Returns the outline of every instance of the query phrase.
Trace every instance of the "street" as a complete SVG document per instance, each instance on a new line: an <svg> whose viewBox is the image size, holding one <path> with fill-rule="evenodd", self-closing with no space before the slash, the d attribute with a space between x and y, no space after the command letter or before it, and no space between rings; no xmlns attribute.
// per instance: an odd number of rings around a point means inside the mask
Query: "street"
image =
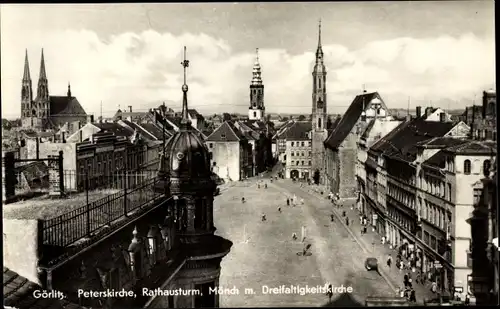
<svg viewBox="0 0 500 309"><path fill-rule="evenodd" d="M270 183L270 179L258 177L247 181L237 182L225 189L216 198L214 208L214 218L218 234L231 240L234 244L230 254L223 260L219 285L224 288L236 287L240 290L240 295L220 295L220 307L302 306L326 306L329 297L324 294L262 294L262 286L277 287L283 285L316 286L331 283L334 288L342 285L352 287L352 298L363 305L367 296L394 296L394 291L377 271L367 271L363 265L367 256L352 236L338 220L330 222L331 206L327 201L323 202L303 191L297 190L296 186L287 180L280 180ZM286 197L292 198L295 193L299 201L304 198L304 205L286 206ZM311 244L311 255L299 256L306 244ZM252 288L256 293L244 295L245 288ZM302 242L302 226L306 229L306 241ZM266 215L267 221L261 222L262 213ZM294 241L292 237L293 232L297 234L298 239ZM261 189L256 188L258 181L262 181ZM333 294L332 301L342 295ZM264 183L268 183L268 188L264 189ZM279 206L283 212L277 211ZM243 204L242 197L247 201Z"/></svg>

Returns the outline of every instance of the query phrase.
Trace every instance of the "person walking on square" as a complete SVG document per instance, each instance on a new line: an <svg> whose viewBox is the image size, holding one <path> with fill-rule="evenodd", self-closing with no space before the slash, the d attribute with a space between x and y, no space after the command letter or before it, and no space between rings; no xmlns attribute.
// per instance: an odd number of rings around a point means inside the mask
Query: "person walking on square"
<svg viewBox="0 0 500 309"><path fill-rule="evenodd" d="M334 214L332 214L330 215L331 219L331 222L334 222Z"/></svg>
<svg viewBox="0 0 500 309"><path fill-rule="evenodd" d="M391 254L389 254L387 260L387 265L390 269L392 262L392 258Z"/></svg>
<svg viewBox="0 0 500 309"><path fill-rule="evenodd" d="M267 219L266 220L266 215L264 214L262 214L262 221L266 221Z"/></svg>
<svg viewBox="0 0 500 309"><path fill-rule="evenodd" d="M287 206L290 206L290 199L288 198L287 197L286 202Z"/></svg>
<svg viewBox="0 0 500 309"><path fill-rule="evenodd" d="M349 226L349 219L347 216L345 220L346 220L346 225Z"/></svg>
<svg viewBox="0 0 500 309"><path fill-rule="evenodd" d="M329 299L329 301L330 303L333 296L333 289L332 284L329 283L328 286L327 291L327 295Z"/></svg>
<svg viewBox="0 0 500 309"><path fill-rule="evenodd" d="M363 234L366 234L367 230L366 224L363 228Z"/></svg>
<svg viewBox="0 0 500 309"><path fill-rule="evenodd" d="M292 234L292 238L293 240L297 240L297 234L295 232Z"/></svg>
<svg viewBox="0 0 500 309"><path fill-rule="evenodd" d="M281 207L278 207L278 210L280 214L281 212Z"/></svg>

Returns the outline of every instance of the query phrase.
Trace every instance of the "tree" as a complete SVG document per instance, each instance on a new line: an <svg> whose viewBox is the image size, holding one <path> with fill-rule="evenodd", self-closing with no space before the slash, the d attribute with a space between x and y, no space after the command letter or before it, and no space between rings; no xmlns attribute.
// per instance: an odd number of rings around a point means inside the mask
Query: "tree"
<svg viewBox="0 0 500 309"><path fill-rule="evenodd" d="M306 118L304 115L300 115L298 118L299 121L303 121L307 119Z"/></svg>

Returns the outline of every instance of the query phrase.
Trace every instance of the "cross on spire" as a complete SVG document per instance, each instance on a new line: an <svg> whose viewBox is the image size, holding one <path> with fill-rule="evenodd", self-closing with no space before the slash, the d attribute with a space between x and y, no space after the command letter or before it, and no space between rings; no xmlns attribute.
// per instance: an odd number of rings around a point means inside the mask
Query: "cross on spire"
<svg viewBox="0 0 500 309"><path fill-rule="evenodd" d="M187 67L189 67L189 60L186 59L186 46L184 46L184 60L180 63L183 67L184 75L184 84L182 85L183 97L182 117L181 124L182 124L184 128L188 128L189 123L190 123L188 115L188 107L187 96L188 88L186 80L186 75Z"/></svg>

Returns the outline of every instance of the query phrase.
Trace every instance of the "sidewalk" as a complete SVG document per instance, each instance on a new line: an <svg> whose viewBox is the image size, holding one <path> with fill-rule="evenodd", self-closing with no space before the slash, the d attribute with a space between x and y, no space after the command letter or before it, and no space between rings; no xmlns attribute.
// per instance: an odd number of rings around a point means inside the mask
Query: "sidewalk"
<svg viewBox="0 0 500 309"><path fill-rule="evenodd" d="M371 226L368 226L366 235L361 235L362 226L359 219L359 213L355 206L355 200L342 202L342 206L338 209L332 202L332 210L342 222L343 225L350 230L355 237L372 257L377 258L380 270L395 287L403 287L403 280L404 276L408 271L400 271L395 265L397 251L390 249L388 244L381 245L381 236L371 230ZM421 304L427 299L436 298L436 295L430 291L430 285L417 284L415 279L417 274L410 271L412 277L413 288L416 293L417 302ZM312 186L317 188L311 188L311 186L306 186L303 190L318 197L329 201L327 195L318 193L321 189L316 186ZM386 264L387 258L390 253L393 258L393 262L390 268ZM343 211L346 211L347 217L349 217L349 226L345 226L345 218L341 216Z"/></svg>

